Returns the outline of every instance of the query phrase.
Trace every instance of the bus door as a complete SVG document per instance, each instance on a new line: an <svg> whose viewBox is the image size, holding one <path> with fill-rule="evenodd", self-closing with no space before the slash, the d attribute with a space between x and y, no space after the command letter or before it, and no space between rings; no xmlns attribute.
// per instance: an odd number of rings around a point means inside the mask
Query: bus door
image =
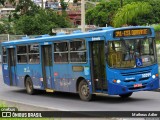
<svg viewBox="0 0 160 120"><path fill-rule="evenodd" d="M92 77L93 89L96 93L96 91L102 92L107 90L106 72L105 56L105 54L104 41L93 41L91 42L90 43L90 52L91 68L91 73Z"/></svg>
<svg viewBox="0 0 160 120"><path fill-rule="evenodd" d="M53 74L52 70L53 72L52 67L52 45L42 45L41 49L42 57L42 69L43 81L44 87L45 89L50 88L54 87L53 86L53 79L52 72Z"/></svg>
<svg viewBox="0 0 160 120"><path fill-rule="evenodd" d="M15 52L15 48L8 48L8 65L9 75L10 83L11 87L12 85L16 86L17 85L16 78L16 59L15 59L16 57Z"/></svg>

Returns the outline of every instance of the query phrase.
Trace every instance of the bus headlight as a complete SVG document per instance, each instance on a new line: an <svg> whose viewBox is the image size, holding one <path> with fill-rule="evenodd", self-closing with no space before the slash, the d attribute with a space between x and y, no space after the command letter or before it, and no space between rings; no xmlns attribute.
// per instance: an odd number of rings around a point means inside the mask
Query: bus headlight
<svg viewBox="0 0 160 120"><path fill-rule="evenodd" d="M154 75L152 75L152 78L155 79L157 77Z"/></svg>
<svg viewBox="0 0 160 120"><path fill-rule="evenodd" d="M119 80L117 80L118 85L121 81Z"/></svg>
<svg viewBox="0 0 160 120"><path fill-rule="evenodd" d="M160 75L156 74L151 76L153 77L151 78L155 79L156 77L160 77L158 76Z"/></svg>

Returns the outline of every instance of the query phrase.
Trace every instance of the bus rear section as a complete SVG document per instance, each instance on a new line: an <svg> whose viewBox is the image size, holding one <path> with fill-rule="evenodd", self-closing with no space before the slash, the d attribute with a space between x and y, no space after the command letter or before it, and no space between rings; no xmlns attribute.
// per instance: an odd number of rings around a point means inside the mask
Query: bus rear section
<svg viewBox="0 0 160 120"><path fill-rule="evenodd" d="M2 66L3 74L4 83L11 86L15 86L17 85L16 74L16 63L15 54L15 50L14 46L13 48L8 48L8 49L4 47L2 47L3 59L2 63L3 62Z"/></svg>

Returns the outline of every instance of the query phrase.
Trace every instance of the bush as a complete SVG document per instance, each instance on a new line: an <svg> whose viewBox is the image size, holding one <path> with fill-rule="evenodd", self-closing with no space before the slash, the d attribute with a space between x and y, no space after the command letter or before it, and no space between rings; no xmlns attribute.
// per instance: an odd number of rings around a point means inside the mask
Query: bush
<svg viewBox="0 0 160 120"><path fill-rule="evenodd" d="M154 25L150 25L155 29L156 33L158 31L160 31L160 24L152 24Z"/></svg>

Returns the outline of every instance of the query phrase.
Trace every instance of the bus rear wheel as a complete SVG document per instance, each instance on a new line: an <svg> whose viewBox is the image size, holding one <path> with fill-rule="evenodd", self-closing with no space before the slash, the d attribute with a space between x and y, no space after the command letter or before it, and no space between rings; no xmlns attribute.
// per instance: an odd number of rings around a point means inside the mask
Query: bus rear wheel
<svg viewBox="0 0 160 120"><path fill-rule="evenodd" d="M122 98L128 98L132 95L132 91L131 93L124 94L118 95Z"/></svg>
<svg viewBox="0 0 160 120"><path fill-rule="evenodd" d="M26 89L27 93L31 95L35 93L35 90L34 90L32 81L30 77L27 77L26 80Z"/></svg>
<svg viewBox="0 0 160 120"><path fill-rule="evenodd" d="M79 89L79 95L81 99L82 100L86 101L90 101L92 98L92 94L90 94L89 86L88 85L86 81L82 80L79 84L78 91Z"/></svg>

